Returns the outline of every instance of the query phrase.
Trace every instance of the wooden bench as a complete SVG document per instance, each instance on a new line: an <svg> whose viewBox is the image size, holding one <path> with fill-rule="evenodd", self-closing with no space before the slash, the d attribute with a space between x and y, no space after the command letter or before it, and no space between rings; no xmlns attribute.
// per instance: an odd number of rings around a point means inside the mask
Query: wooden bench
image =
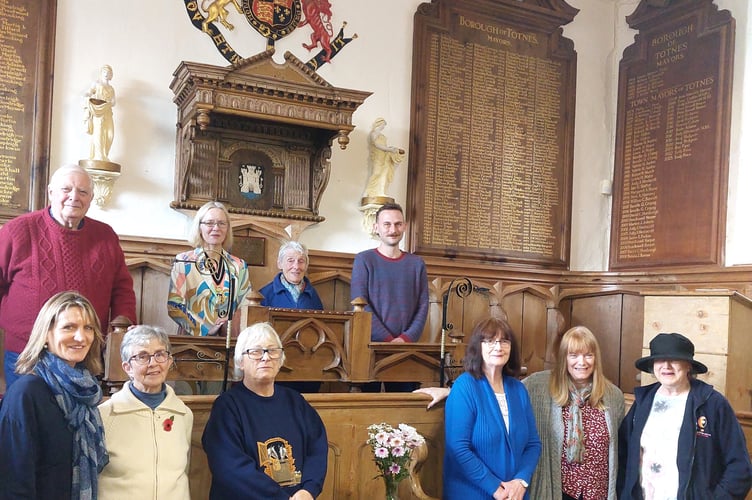
<svg viewBox="0 0 752 500"><path fill-rule="evenodd" d="M270 322L279 334L285 349L286 361L277 378L278 381L317 381L331 384L327 387L342 387L336 392L349 391L358 392L361 384L377 381L400 382L417 382L427 385L440 385L441 344L427 342L411 343L382 343L370 341L370 313L363 310L362 304L356 303L353 311L321 311L269 308L253 304L240 310L235 321L240 323L238 330L259 322ZM171 335L170 340L175 362L168 376L169 380L200 381L223 381L228 340L224 337L200 337ZM108 336L106 346L104 379L111 391L116 390L128 377L122 369L119 351L125 328L115 328ZM464 354L464 344L448 343L444 348L445 353L450 353L452 359L461 359ZM229 369L232 375L232 357L235 341L234 337L229 339L230 364Z"/></svg>

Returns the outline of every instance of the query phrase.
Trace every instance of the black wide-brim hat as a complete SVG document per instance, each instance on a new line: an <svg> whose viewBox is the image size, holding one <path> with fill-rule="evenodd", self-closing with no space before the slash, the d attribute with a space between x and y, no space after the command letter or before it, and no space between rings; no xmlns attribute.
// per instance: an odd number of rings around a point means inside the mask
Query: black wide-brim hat
<svg viewBox="0 0 752 500"><path fill-rule="evenodd" d="M650 341L650 355L639 359L635 363L636 368L644 372L653 373L653 365L655 360L683 360L689 362L692 367L692 373L704 374L708 371L707 366L700 362L694 359L694 345L689 339L678 333L660 333Z"/></svg>

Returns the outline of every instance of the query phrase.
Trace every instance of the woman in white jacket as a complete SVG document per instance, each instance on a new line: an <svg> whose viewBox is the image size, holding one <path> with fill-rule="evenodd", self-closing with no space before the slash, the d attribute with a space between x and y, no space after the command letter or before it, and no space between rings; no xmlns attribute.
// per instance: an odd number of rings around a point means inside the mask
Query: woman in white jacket
<svg viewBox="0 0 752 500"><path fill-rule="evenodd" d="M169 338L162 328L140 325L125 334L120 350L123 368L130 378L123 388L99 406L104 426L105 444L110 457L109 463L99 475L98 495L100 500L128 499L190 500L188 473L193 415L191 411L176 395L172 388L164 383L172 362Z"/></svg>

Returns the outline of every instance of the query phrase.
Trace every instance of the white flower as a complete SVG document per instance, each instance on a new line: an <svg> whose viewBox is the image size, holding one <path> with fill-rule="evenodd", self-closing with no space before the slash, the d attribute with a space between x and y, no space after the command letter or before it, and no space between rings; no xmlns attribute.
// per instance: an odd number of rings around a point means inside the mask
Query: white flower
<svg viewBox="0 0 752 500"><path fill-rule="evenodd" d="M411 459L411 451L425 442L424 438L419 434L415 428L405 424L400 424L396 428L386 423L373 424L368 427L368 437L367 444L372 448L374 455L374 460L382 476L392 478L398 482L409 475L408 465Z"/></svg>

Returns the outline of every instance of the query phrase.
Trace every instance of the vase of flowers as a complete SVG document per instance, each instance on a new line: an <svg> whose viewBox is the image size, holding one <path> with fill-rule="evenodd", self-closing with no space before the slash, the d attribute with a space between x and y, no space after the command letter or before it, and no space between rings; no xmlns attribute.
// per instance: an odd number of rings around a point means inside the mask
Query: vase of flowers
<svg viewBox="0 0 752 500"><path fill-rule="evenodd" d="M383 478L385 486L387 500L398 500L398 487L401 480L409 476L409 466L413 450L425 442L424 438L412 427L402 423L396 428L386 423L369 425L368 430L369 436L367 443L372 449L374 456L374 461L379 471L379 476Z"/></svg>

